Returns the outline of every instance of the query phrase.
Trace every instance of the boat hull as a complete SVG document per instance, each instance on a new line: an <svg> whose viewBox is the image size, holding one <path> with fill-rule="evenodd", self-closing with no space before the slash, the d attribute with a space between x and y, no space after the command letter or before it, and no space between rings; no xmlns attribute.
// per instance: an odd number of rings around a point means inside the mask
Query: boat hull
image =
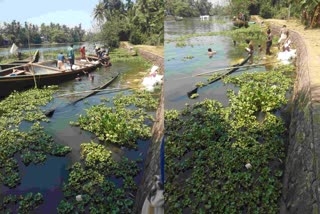
<svg viewBox="0 0 320 214"><path fill-rule="evenodd" d="M59 72L48 74L25 75L9 76L4 76L0 77L0 97L4 97L7 96L15 90L18 91L24 90L30 88L35 87L35 81L38 88L39 87L40 87L52 85L57 85L63 82L69 81L75 79L79 74L80 76L93 71L98 67L101 65L97 64L92 66L83 68L76 70L71 71L71 70L63 72Z"/></svg>

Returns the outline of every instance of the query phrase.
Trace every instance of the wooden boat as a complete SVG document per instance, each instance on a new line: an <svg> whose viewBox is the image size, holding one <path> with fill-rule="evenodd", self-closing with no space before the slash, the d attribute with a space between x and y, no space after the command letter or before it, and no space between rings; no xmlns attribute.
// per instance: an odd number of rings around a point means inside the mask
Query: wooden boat
<svg viewBox="0 0 320 214"><path fill-rule="evenodd" d="M227 75L228 75L236 71L242 67L240 66L242 66L246 63L247 63L251 56L251 54L249 54L247 58L246 58L240 63L231 66L235 68L233 68L229 71L214 79L207 83L209 84L206 85L209 85L221 79ZM188 97L190 98L192 95L197 93L198 89L198 87L195 87L194 89L188 92L187 93Z"/></svg>
<svg viewBox="0 0 320 214"><path fill-rule="evenodd" d="M72 102L71 104L74 104L91 96L99 92L103 89L104 89L110 85L116 80L119 75L119 73L117 73L117 74L111 77L111 79L104 84L98 87L93 88L90 93ZM45 115L48 117L52 117L52 116L57 108L57 107L54 108L49 110L45 112Z"/></svg>
<svg viewBox="0 0 320 214"><path fill-rule="evenodd" d="M6 69L1 71L0 76L0 98L9 95L12 91L16 90L18 91L37 86L38 87L46 86L51 85L56 85L62 82L72 80L79 76L86 74L93 71L98 67L102 65L98 62L83 62L76 60L73 70L69 69L65 70L61 70L56 67L56 60L49 61L37 63L30 63L23 65Z"/></svg>
<svg viewBox="0 0 320 214"><path fill-rule="evenodd" d="M110 61L110 57L108 58L100 58L94 55L90 55L86 56L87 60L91 62L92 61L99 61L103 66L108 67L112 65Z"/></svg>
<svg viewBox="0 0 320 214"><path fill-rule="evenodd" d="M4 64L0 64L0 74L1 72L1 71L9 68L20 67L22 65L29 63L36 63L38 62L40 57L39 50L37 50L34 55L34 56L29 59L21 60L14 61L9 63Z"/></svg>

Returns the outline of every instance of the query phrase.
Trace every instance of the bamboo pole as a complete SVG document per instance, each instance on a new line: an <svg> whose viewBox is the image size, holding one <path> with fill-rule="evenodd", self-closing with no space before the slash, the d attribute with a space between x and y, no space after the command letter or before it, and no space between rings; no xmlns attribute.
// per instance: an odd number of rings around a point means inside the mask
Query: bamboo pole
<svg viewBox="0 0 320 214"><path fill-rule="evenodd" d="M40 67L48 69L57 71L61 72L64 71L57 68L52 67L39 64L33 63L30 64L33 66Z"/></svg>
<svg viewBox="0 0 320 214"><path fill-rule="evenodd" d="M278 62L279 61L273 61L275 62L262 63L249 65L243 66L237 66L225 68L219 69L213 71L205 72L195 75L191 76L192 77L200 76L203 75L216 72L221 71L227 70L235 68L240 68L253 67L257 66L270 64Z"/></svg>
<svg viewBox="0 0 320 214"><path fill-rule="evenodd" d="M70 93L58 95L55 97L61 97L73 95L85 93L95 92L106 91L115 91L124 90L128 90L139 89L137 88L114 88L112 89L97 89L91 90L81 91Z"/></svg>

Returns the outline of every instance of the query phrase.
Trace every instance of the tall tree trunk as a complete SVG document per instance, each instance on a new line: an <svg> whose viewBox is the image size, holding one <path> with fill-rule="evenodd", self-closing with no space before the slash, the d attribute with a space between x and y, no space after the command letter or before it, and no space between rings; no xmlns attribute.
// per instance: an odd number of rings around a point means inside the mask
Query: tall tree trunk
<svg viewBox="0 0 320 214"><path fill-rule="evenodd" d="M317 13L319 13L320 7L320 5L318 4L315 9L312 15L311 24L310 23L310 28L313 28L314 24L314 22L315 22L317 17Z"/></svg>

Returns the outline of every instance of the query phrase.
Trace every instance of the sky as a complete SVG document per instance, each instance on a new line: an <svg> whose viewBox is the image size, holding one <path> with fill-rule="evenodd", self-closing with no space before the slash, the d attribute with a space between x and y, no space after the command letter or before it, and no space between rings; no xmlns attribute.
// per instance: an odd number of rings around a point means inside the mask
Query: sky
<svg viewBox="0 0 320 214"><path fill-rule="evenodd" d="M0 23L5 22L11 22L14 20L24 23L26 21L29 23L35 24L40 26L43 23L48 24L51 22L55 23L64 24L70 27L78 26L81 23L83 29L88 30L92 29L93 22L93 18L92 14L95 7L99 0L33 0L0 0Z"/></svg>
<svg viewBox="0 0 320 214"><path fill-rule="evenodd" d="M227 0L207 0L210 2L215 6L215 5L219 5L223 6L227 4L228 4L229 1Z"/></svg>

